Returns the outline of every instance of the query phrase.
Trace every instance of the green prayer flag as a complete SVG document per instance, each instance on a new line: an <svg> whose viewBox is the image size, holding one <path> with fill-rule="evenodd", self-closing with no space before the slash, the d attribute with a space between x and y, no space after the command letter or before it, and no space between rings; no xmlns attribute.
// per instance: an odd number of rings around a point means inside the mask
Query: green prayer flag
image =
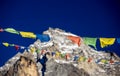
<svg viewBox="0 0 120 76"><path fill-rule="evenodd" d="M108 60L106 60L105 63L106 65L108 62Z"/></svg>
<svg viewBox="0 0 120 76"><path fill-rule="evenodd" d="M96 50L96 44L97 38L93 38L85 37L83 39L85 44L90 45L94 47Z"/></svg>
<svg viewBox="0 0 120 76"><path fill-rule="evenodd" d="M12 28L7 28L3 30L5 30L5 31L10 33L19 34L19 32Z"/></svg>
<svg viewBox="0 0 120 76"><path fill-rule="evenodd" d="M13 44L9 44L9 46L16 46Z"/></svg>
<svg viewBox="0 0 120 76"><path fill-rule="evenodd" d="M39 51L41 50L36 50L37 53L41 52Z"/></svg>
<svg viewBox="0 0 120 76"><path fill-rule="evenodd" d="M61 57L64 58L65 56L65 54L61 54Z"/></svg>
<svg viewBox="0 0 120 76"><path fill-rule="evenodd" d="M85 62L87 58L85 56L83 60Z"/></svg>

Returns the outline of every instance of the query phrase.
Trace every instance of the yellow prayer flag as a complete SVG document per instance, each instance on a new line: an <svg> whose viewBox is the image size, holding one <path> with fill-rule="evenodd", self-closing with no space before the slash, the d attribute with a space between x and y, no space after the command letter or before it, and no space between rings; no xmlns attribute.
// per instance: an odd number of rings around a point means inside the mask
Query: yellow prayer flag
<svg viewBox="0 0 120 76"><path fill-rule="evenodd" d="M79 62L84 60L84 57L82 56L81 57L80 56L78 60Z"/></svg>
<svg viewBox="0 0 120 76"><path fill-rule="evenodd" d="M104 59L102 59L101 62L106 64L107 62L108 64L108 61Z"/></svg>
<svg viewBox="0 0 120 76"><path fill-rule="evenodd" d="M102 48L103 48L109 45L113 45L115 41L115 38L100 38L100 43Z"/></svg>
<svg viewBox="0 0 120 76"><path fill-rule="evenodd" d="M34 33L30 32L20 32L20 34L22 37L31 38L36 38L36 35Z"/></svg>
<svg viewBox="0 0 120 76"><path fill-rule="evenodd" d="M30 50L31 53L34 53L36 49L33 47L31 47Z"/></svg>
<svg viewBox="0 0 120 76"><path fill-rule="evenodd" d="M2 43L2 44L7 47L9 46L9 43L5 42Z"/></svg>
<svg viewBox="0 0 120 76"><path fill-rule="evenodd" d="M56 56L59 57L60 56L60 52L56 52Z"/></svg>

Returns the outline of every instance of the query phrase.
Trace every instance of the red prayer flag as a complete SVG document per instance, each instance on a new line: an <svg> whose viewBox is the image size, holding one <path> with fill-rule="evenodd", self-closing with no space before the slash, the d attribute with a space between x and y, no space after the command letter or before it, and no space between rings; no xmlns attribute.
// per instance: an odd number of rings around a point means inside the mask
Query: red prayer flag
<svg viewBox="0 0 120 76"><path fill-rule="evenodd" d="M111 65L113 63L115 62L112 60L110 60Z"/></svg>
<svg viewBox="0 0 120 76"><path fill-rule="evenodd" d="M65 55L66 59L69 59L70 55L71 54L66 53L68 54Z"/></svg>
<svg viewBox="0 0 120 76"><path fill-rule="evenodd" d="M43 50L42 49L41 54L44 54L45 50Z"/></svg>
<svg viewBox="0 0 120 76"><path fill-rule="evenodd" d="M3 32L4 31L1 27L0 30L0 32Z"/></svg>
<svg viewBox="0 0 120 76"><path fill-rule="evenodd" d="M19 50L19 46L17 45L15 45L15 49L18 50Z"/></svg>
<svg viewBox="0 0 120 76"><path fill-rule="evenodd" d="M88 62L91 62L92 60L92 58L90 58L89 57Z"/></svg>
<svg viewBox="0 0 120 76"><path fill-rule="evenodd" d="M80 41L81 41L80 37L74 36L67 36L69 40L70 39L73 43L79 44L77 45L80 46Z"/></svg>

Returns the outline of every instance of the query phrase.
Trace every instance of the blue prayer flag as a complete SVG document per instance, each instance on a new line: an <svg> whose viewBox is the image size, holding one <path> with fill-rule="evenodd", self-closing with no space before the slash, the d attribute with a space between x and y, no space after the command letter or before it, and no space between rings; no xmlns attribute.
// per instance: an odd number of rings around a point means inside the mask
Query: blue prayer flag
<svg viewBox="0 0 120 76"><path fill-rule="evenodd" d="M120 43L120 38L117 38L117 42Z"/></svg>
<svg viewBox="0 0 120 76"><path fill-rule="evenodd" d="M49 35L45 35L44 33L44 35L36 34L38 39L40 39L41 42L48 42L50 39Z"/></svg>

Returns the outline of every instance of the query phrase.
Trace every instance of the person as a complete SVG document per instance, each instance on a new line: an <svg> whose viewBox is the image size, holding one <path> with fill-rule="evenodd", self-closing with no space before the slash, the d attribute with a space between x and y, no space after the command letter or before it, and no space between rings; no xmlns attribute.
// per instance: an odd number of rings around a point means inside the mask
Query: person
<svg viewBox="0 0 120 76"><path fill-rule="evenodd" d="M40 62L42 66L41 72L42 70L42 76L44 76L44 72L46 72L46 63L48 59L46 56L46 54L43 54L45 55L41 58L43 59L37 58L37 62Z"/></svg>
<svg viewBox="0 0 120 76"><path fill-rule="evenodd" d="M107 51L105 52L110 54L110 60L112 60L114 55L113 52L109 51Z"/></svg>
<svg viewBox="0 0 120 76"><path fill-rule="evenodd" d="M113 57L115 57L114 53L110 51L108 51L106 52L110 54L110 60L109 61L111 64L114 63Z"/></svg>

